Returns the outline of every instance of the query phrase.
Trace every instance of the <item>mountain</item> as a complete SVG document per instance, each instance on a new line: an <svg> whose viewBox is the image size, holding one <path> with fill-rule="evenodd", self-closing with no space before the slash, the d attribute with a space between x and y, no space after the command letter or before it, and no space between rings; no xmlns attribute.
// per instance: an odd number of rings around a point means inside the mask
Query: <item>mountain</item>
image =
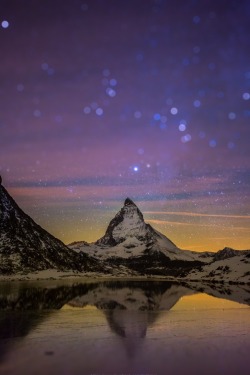
<svg viewBox="0 0 250 375"><path fill-rule="evenodd" d="M4 274L25 273L43 270L52 269L63 271L74 270L72 271L104 270L96 259L92 259L87 255L83 253L77 254L71 250L58 239L54 237L33 221L28 215L23 212L1 184L0 185L0 274Z"/></svg>
<svg viewBox="0 0 250 375"><path fill-rule="evenodd" d="M223 249L218 251L214 256L214 260L217 261L231 258L236 256L247 255L248 251L249 250L235 250L231 248L227 247L226 247Z"/></svg>
<svg viewBox="0 0 250 375"><path fill-rule="evenodd" d="M155 231L150 225L145 223L143 216L141 212L135 204L130 198L126 198L124 205L121 209L111 221L108 227L104 236L95 243L98 245L102 245L115 246L122 243L127 248L136 247L132 245L138 245L138 241L142 241L148 245L149 245L157 238L164 238L166 243L164 244L170 249L175 249L176 245L166 237ZM129 247L127 242L129 242Z"/></svg>
<svg viewBox="0 0 250 375"><path fill-rule="evenodd" d="M229 248L225 248L216 253L210 252L197 253L197 252L179 249L172 241L144 221L143 214L132 200L127 197L123 206L111 221L103 237L94 243L80 242L75 242L67 246L38 225L24 212L20 208L2 185L0 180L0 275L8 275L19 274L26 275L46 270L46 275L54 276L56 271L74 272L80 274L87 272L98 275L109 274L115 276L160 276L195 281L236 282L250 283L250 250L240 251Z"/></svg>
<svg viewBox="0 0 250 375"><path fill-rule="evenodd" d="M94 243L88 244L85 242L75 242L68 246L78 253L82 252L102 261L113 269L112 273L120 276L133 275L158 275L196 281L199 280L221 282L225 281L240 282L250 282L250 276L249 268L250 260L250 250L240 251L228 248L224 248L216 253L212 252L197 252L180 249L168 238L154 229L151 225L145 223L142 213L136 205L130 198L126 198L123 206L120 210L110 222L104 236Z"/></svg>
<svg viewBox="0 0 250 375"><path fill-rule="evenodd" d="M199 253L180 249L168 238L154 229L151 225L145 223L142 213L136 205L130 198L126 198L124 205L111 221L104 236L94 243L88 245L84 242L70 244L69 247L78 252L83 252L99 259L105 260L105 262L116 267L123 267L144 274L178 275L184 270L200 266L208 262L212 259L213 253Z"/></svg>
<svg viewBox="0 0 250 375"><path fill-rule="evenodd" d="M129 249L138 248L139 245L146 248L147 250L151 250L153 245L157 243L157 241L163 240L166 248L170 250L176 250L176 245L166 237L153 229L150 225L145 223L142 213L132 200L128 198L125 199L124 205L121 209L111 221L104 236L96 242L96 245L101 246L105 246L116 247L116 250L121 249ZM133 253L133 251L126 251L127 255L123 252L117 253L114 255L119 256L126 257Z"/></svg>

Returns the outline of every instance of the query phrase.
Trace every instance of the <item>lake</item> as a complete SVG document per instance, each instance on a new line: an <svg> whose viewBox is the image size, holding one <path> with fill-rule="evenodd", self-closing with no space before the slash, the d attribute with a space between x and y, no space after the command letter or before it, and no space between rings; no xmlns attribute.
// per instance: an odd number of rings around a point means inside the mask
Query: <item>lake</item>
<svg viewBox="0 0 250 375"><path fill-rule="evenodd" d="M99 375L123 375L200 374L229 374L247 373L250 367L250 287L246 285L170 283L166 281L146 280L103 280L75 280L28 282L0 282L0 373L6 375L22 374Z"/></svg>

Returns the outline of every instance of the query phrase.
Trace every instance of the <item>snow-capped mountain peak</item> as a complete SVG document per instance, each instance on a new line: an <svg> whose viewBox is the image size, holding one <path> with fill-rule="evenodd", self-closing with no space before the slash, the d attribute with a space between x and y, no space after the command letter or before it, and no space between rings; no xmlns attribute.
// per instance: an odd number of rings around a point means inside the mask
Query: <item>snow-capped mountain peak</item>
<svg viewBox="0 0 250 375"><path fill-rule="evenodd" d="M128 197L127 197L124 202L124 206L135 206L137 208L136 204Z"/></svg>
<svg viewBox="0 0 250 375"><path fill-rule="evenodd" d="M104 236L94 243L87 246L81 243L70 244L70 248L78 252L84 252L92 256L102 260L123 259L124 261L139 261L143 264L147 263L152 264L156 261L158 265L161 258L165 263L169 261L198 262L204 262L199 257L203 255L186 250L181 250L167 237L153 228L150 224L145 223L142 213L135 203L130 198L126 198L121 209L110 222ZM206 262L210 261L206 258Z"/></svg>
<svg viewBox="0 0 250 375"><path fill-rule="evenodd" d="M144 221L143 215L139 209L136 205L130 198L126 198L123 206L119 212L115 216L111 221L107 229L105 234L102 238L97 241L97 244L107 245L114 246L124 241L129 238L133 237L137 239L141 239L142 237L146 236L148 229L147 225Z"/></svg>

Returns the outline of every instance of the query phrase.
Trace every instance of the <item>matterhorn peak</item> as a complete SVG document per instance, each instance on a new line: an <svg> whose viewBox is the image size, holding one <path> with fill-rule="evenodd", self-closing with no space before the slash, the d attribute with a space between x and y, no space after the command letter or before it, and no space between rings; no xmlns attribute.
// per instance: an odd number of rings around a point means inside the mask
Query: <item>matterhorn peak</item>
<svg viewBox="0 0 250 375"><path fill-rule="evenodd" d="M142 213L136 205L130 198L125 198L124 205L116 215L111 221L104 236L96 242L99 244L114 246L122 242L129 237L143 237L146 233L147 226L144 221Z"/></svg>
<svg viewBox="0 0 250 375"><path fill-rule="evenodd" d="M133 206L137 207L135 203L128 197L127 197L124 202L124 206Z"/></svg>
<svg viewBox="0 0 250 375"><path fill-rule="evenodd" d="M116 246L120 244L120 248L129 249L133 248L142 251L151 249L154 243L158 250L158 243L160 240L167 249L176 249L176 247L169 239L152 228L150 224L145 223L144 218L142 213L135 203L131 199L127 197L124 202L123 206L120 210L110 222L104 236L95 243L98 246L118 247Z"/></svg>
<svg viewBox="0 0 250 375"><path fill-rule="evenodd" d="M127 197L124 202L124 205L120 211L116 216L121 214L124 217L122 218L127 218L133 216L135 220L138 217L140 221L144 222L143 214L142 213L137 206L131 199Z"/></svg>

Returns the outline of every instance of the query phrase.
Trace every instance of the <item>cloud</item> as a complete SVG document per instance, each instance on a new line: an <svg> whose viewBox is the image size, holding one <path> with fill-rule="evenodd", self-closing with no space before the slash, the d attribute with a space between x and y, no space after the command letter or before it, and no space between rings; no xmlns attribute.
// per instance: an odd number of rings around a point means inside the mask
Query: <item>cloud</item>
<svg viewBox="0 0 250 375"><path fill-rule="evenodd" d="M226 218L230 218L241 219L250 220L250 216L248 215L238 215L218 214L208 214L202 213L186 212L182 212L164 211L145 211L144 214L157 215L172 215L190 217L207 217Z"/></svg>
<svg viewBox="0 0 250 375"><path fill-rule="evenodd" d="M209 224L191 223L175 221L159 220L154 219L150 219L145 221L153 224L162 225L175 225L186 226L190 226L211 227L215 227L218 225L214 224Z"/></svg>

